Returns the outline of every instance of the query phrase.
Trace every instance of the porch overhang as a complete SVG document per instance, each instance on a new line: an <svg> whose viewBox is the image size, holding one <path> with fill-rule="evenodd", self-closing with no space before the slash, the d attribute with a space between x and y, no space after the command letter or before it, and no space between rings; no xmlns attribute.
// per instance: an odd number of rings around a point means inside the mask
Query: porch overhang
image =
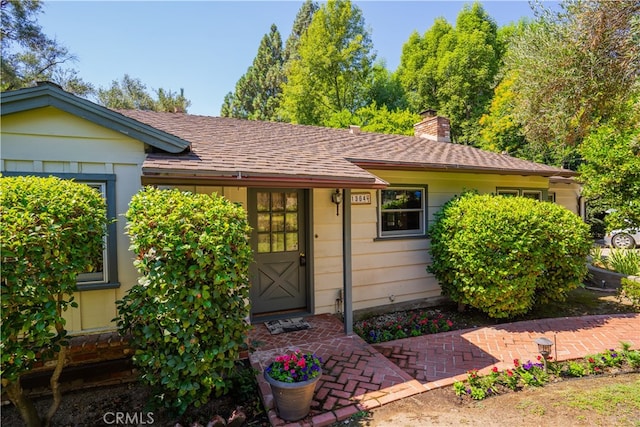
<svg viewBox="0 0 640 427"><path fill-rule="evenodd" d="M335 176L322 176L298 174L294 175L284 174L270 174L247 172L218 172L210 171L206 172L154 170L143 168L143 173L141 179L143 185L196 185L250 187L276 187L299 188L338 188L361 189L382 189L388 187L389 183L372 174L370 178L359 178Z"/></svg>

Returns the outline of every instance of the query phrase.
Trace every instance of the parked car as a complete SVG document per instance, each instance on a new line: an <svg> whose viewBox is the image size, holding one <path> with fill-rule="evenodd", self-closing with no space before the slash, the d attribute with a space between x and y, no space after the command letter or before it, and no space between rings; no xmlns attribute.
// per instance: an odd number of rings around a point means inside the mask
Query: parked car
<svg viewBox="0 0 640 427"><path fill-rule="evenodd" d="M605 245L614 247L615 248L632 249L640 245L640 230L629 229L619 230L614 230L609 233L605 234L604 241Z"/></svg>

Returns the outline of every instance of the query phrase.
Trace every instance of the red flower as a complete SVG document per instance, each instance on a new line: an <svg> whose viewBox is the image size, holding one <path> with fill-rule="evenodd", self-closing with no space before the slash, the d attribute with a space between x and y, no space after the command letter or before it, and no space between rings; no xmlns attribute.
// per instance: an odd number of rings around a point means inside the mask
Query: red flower
<svg viewBox="0 0 640 427"><path fill-rule="evenodd" d="M498 373L498 369L495 365L492 369L492 372L497 373Z"/></svg>
<svg viewBox="0 0 640 427"><path fill-rule="evenodd" d="M515 367L519 367L520 365L519 359L515 359L514 358L513 363Z"/></svg>
<svg viewBox="0 0 640 427"><path fill-rule="evenodd" d="M515 374L510 370L505 371L507 372L507 376L510 377L511 377Z"/></svg>

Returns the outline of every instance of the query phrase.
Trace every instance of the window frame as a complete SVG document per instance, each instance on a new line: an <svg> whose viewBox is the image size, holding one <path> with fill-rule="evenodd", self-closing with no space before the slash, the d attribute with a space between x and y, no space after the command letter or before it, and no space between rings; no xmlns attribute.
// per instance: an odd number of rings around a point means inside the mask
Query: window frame
<svg viewBox="0 0 640 427"><path fill-rule="evenodd" d="M393 184L388 187L377 191L377 239L385 240L392 239L423 238L427 238L427 201L428 187L426 184L396 185ZM422 191L421 208L403 209L394 209L390 210L382 208L383 192L390 190L405 190ZM383 213L392 211L401 212L420 212L420 230L403 230L383 231Z"/></svg>
<svg viewBox="0 0 640 427"><path fill-rule="evenodd" d="M1 176L24 176L47 177L53 176L62 179L72 180L79 183L104 185L104 194L106 202L107 214L108 221L106 235L104 236L105 244L103 259L104 268L103 266L104 275L103 279L93 281L77 282L78 291L109 289L115 289L121 287L118 278L117 247L117 225L115 219L117 218L115 193L116 189L116 174L70 173L42 172L25 172L3 171Z"/></svg>
<svg viewBox="0 0 640 427"><path fill-rule="evenodd" d="M537 194L539 196L537 198L529 197L535 200L544 201L548 201L548 190L544 188L508 187L496 187L496 195L509 196L513 196L526 197L529 195Z"/></svg>

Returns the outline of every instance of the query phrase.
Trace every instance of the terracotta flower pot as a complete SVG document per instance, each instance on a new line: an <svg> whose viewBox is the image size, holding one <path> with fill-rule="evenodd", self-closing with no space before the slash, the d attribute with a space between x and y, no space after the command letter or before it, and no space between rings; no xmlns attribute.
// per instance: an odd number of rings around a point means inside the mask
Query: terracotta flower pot
<svg viewBox="0 0 640 427"><path fill-rule="evenodd" d="M303 418L308 415L315 390L315 387L322 374L319 375L307 381L290 383L279 381L272 378L265 372L264 377L271 387L279 417L288 421L295 421Z"/></svg>

